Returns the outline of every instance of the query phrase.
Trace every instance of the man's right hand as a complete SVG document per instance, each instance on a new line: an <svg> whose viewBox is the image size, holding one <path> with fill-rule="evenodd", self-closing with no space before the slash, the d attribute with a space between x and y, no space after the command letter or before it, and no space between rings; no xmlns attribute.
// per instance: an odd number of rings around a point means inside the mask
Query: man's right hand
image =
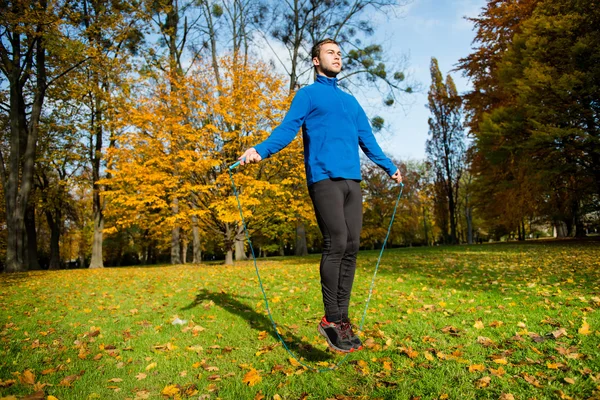
<svg viewBox="0 0 600 400"><path fill-rule="evenodd" d="M254 147L248 149L239 157L240 165L244 165L247 163L256 163L262 160L262 158L255 149Z"/></svg>

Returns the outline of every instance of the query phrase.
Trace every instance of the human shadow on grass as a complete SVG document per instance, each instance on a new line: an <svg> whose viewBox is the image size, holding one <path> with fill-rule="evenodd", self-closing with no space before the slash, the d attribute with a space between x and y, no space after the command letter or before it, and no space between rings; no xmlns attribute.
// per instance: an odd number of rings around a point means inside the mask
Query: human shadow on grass
<svg viewBox="0 0 600 400"><path fill-rule="evenodd" d="M191 304L182 308L182 310L189 310L201 305L205 301L213 301L214 304L226 310L231 313L239 316L249 323L250 328L258 332L265 331L269 333L275 340L280 341L269 318L262 314L257 312L249 306L241 302L231 295L227 293L218 292L212 292L206 289L201 289ZM292 338L291 342L286 342L287 347L296 355L310 361L324 361L332 359L333 355L325 351L316 348L309 343L303 342L302 339L288 332L283 336ZM283 325L280 330L284 328Z"/></svg>

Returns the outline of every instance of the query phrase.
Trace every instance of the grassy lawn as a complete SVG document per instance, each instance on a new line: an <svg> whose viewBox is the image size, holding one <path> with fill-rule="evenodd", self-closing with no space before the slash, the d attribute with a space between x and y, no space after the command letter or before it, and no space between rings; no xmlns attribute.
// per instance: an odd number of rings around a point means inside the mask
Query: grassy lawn
<svg viewBox="0 0 600 400"><path fill-rule="evenodd" d="M19 398L36 393L39 399L155 399L164 398L219 399L435 399L600 399L600 242L549 242L387 250L383 257L362 335L366 350L349 355L336 370L318 373L297 363L280 344L270 322L251 260L233 267L209 265L113 268L102 270L76 270L0 275L0 398ZM308 366L322 369L333 366L345 357L330 351L315 329L322 313L318 268L319 256L258 259L272 314L291 350ZM360 323L378 252L360 252L351 311L354 322Z"/></svg>

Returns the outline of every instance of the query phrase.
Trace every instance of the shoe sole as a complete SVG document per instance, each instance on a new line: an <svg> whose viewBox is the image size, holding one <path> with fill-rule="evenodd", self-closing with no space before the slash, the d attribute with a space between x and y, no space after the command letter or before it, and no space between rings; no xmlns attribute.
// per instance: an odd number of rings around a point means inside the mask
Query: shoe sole
<svg viewBox="0 0 600 400"><path fill-rule="evenodd" d="M326 340L328 344L328 345L332 350L343 353L350 353L354 351L354 347L351 347L353 348L347 350L341 349L337 347L332 344L329 338L319 323L318 327L318 331Z"/></svg>

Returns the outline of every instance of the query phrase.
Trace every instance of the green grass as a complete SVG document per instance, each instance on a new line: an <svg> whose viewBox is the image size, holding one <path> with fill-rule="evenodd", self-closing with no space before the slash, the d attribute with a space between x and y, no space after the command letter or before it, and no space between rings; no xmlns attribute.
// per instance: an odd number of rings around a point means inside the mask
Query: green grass
<svg viewBox="0 0 600 400"><path fill-rule="evenodd" d="M319 373L294 364L276 337L265 308L251 260L234 266L170 266L24 273L0 276L0 397L17 398L39 391L59 399L119 399L166 398L170 388L171 397L200 399L358 399L435 399L498 399L510 394L516 399L600 399L600 242L542 242L534 244L510 244L385 250L361 338L369 348L349 356L337 370ZM345 357L331 352L315 330L322 313L317 256L258 259L258 263L274 317L293 352L307 365L323 369L334 365ZM353 321L359 324L379 252L360 253L351 307ZM255 369L260 381L244 382ZM175 317L189 321L184 325L172 325Z"/></svg>

